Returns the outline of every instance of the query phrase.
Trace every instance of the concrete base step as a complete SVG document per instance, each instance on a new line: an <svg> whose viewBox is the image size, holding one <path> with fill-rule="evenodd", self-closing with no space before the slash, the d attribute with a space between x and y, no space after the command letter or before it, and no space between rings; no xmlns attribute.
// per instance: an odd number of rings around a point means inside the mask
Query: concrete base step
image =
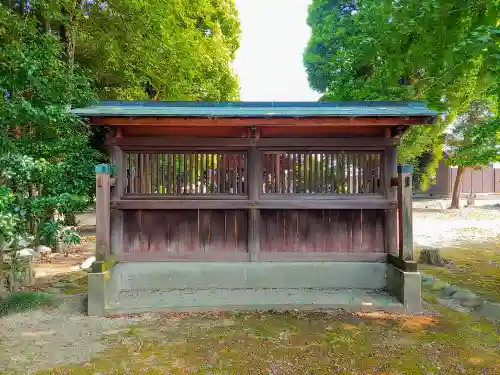
<svg viewBox="0 0 500 375"><path fill-rule="evenodd" d="M106 309L107 313L130 313L148 311L186 311L184 312L223 310L229 311L240 310L265 310L272 309L279 310L302 309L329 309L340 308L348 310L380 310L396 312L404 312L404 307L396 298L382 290L358 289L335 289L327 288L283 289L270 288L252 289L174 289L152 290L134 290L122 291L113 297Z"/></svg>
<svg viewBox="0 0 500 375"><path fill-rule="evenodd" d="M384 289L387 285L387 264L372 262L142 262L138 263L120 263L114 266L111 271L111 278L114 290L118 292L124 290L153 290L176 289L216 289L279 288L324 288L347 289Z"/></svg>

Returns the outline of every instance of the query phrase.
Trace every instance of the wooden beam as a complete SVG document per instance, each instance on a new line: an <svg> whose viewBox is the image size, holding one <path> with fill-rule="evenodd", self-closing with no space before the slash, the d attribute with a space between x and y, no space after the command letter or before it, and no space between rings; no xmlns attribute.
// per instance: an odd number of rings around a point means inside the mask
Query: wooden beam
<svg viewBox="0 0 500 375"><path fill-rule="evenodd" d="M430 120L430 116L424 116L405 117L399 116L386 116L384 117L328 117L272 118L212 118L194 117L190 118L174 117L91 117L91 125L117 126L123 127L134 126L187 126L204 127L225 126L229 127L248 126L294 126L303 125L326 126L381 126L410 125L427 124Z"/></svg>
<svg viewBox="0 0 500 375"><path fill-rule="evenodd" d="M233 151L247 149L253 142L248 138L223 138L219 137L215 138L177 137L124 137L113 141L124 150L146 150L151 151L174 150L183 150L188 149L193 152L197 149L211 149L219 151L229 149Z"/></svg>
<svg viewBox="0 0 500 375"><path fill-rule="evenodd" d="M178 210L203 209L244 209L250 206L248 199L232 200L226 200L222 199L218 200L188 200L190 199L182 200L177 200L167 199L169 200L153 199L148 200L146 199L137 199L131 200L127 199L112 201L113 208L124 210L167 210L171 209Z"/></svg>
<svg viewBox="0 0 500 375"><path fill-rule="evenodd" d="M397 146L400 142L400 138L326 138L261 138L257 140L253 140L249 138L220 138L170 137L123 137L119 139L110 139L113 143L125 150L137 150L160 151L164 150L203 149L226 150L226 149L237 150L247 149L252 146L259 148L278 150L300 149L304 150L315 149L319 150L334 149L348 149L370 150L377 149L382 150L389 146Z"/></svg>
<svg viewBox="0 0 500 375"><path fill-rule="evenodd" d="M355 252L260 252L258 259L260 261L316 261L359 262L387 262L387 253Z"/></svg>
<svg viewBox="0 0 500 375"><path fill-rule="evenodd" d="M399 258L405 261L413 260L413 236L412 213L412 179L413 167L410 165L400 165L398 168L398 217L399 239Z"/></svg>
<svg viewBox="0 0 500 375"><path fill-rule="evenodd" d="M378 149L382 150L388 146L399 145L400 141L399 138L364 138L348 137L340 138L336 137L332 138L322 137L324 138L260 138L257 142L257 147L265 149L281 150L298 149L314 149L318 150L335 149L374 149Z"/></svg>
<svg viewBox="0 0 500 375"><path fill-rule="evenodd" d="M267 199L256 202L256 207L262 209L288 209L292 210L313 209L386 209L390 208L391 202L385 199L352 199L354 200L336 199L332 198L322 200L318 199L310 200L282 200L284 199L276 200Z"/></svg>
<svg viewBox="0 0 500 375"><path fill-rule="evenodd" d="M95 172L96 170L96 260L103 261L107 259L110 253L110 183L111 169L110 165L104 164L96 165Z"/></svg>
<svg viewBox="0 0 500 375"><path fill-rule="evenodd" d="M157 252L147 252L125 253L119 254L117 258L119 262L163 262L201 261L248 261L249 254L246 252L232 252L221 250L222 251L198 252L163 253Z"/></svg>
<svg viewBox="0 0 500 375"><path fill-rule="evenodd" d="M344 199L322 199L294 200L291 197L289 200L281 199L274 200L270 199L262 199L255 201L247 199L211 199L199 200L181 199L177 200L171 199L128 199L116 200L111 203L111 206L116 209L127 210L154 210L175 209L177 210L188 209L284 209L300 210L302 209L389 209L396 202L391 202L386 199L354 199L350 200Z"/></svg>
<svg viewBox="0 0 500 375"><path fill-rule="evenodd" d="M397 256L389 253L387 259L389 263L402 270L402 271L413 272L418 272L418 266L417 262L413 261L405 261L401 259Z"/></svg>

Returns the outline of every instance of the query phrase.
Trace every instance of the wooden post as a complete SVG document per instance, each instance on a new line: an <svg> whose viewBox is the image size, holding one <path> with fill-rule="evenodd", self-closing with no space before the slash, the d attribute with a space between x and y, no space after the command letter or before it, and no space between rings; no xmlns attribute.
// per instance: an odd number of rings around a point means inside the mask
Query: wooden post
<svg viewBox="0 0 500 375"><path fill-rule="evenodd" d="M258 151L255 145L254 145L249 148L249 155L247 167L249 170L247 174L249 179L249 199L252 203L248 211L248 241L249 261L257 261L260 250L260 210L255 206L260 196L260 190L262 187L262 177L261 159Z"/></svg>
<svg viewBox="0 0 500 375"><path fill-rule="evenodd" d="M111 150L112 162L116 168L116 182L110 193L113 200L118 200L122 198L125 192L125 188L127 179L125 159L123 151L117 146L113 146ZM121 253L123 249L123 211L118 209L113 208L110 212L110 248L109 253L115 256Z"/></svg>
<svg viewBox="0 0 500 375"><path fill-rule="evenodd" d="M398 204L399 250L399 258L403 260L413 260L413 238L412 215L412 181L413 167L410 165L400 165L398 168Z"/></svg>
<svg viewBox="0 0 500 375"><path fill-rule="evenodd" d="M107 164L100 164L95 167L96 177L96 260L99 262L104 262L107 258L110 251L110 188L111 166Z"/></svg>
<svg viewBox="0 0 500 375"><path fill-rule="evenodd" d="M397 150L395 146L392 146L385 149L384 156L384 163L383 167L384 173L383 182L387 198L391 201L396 202L397 198L396 186L392 186L392 181L397 175ZM394 207L385 211L384 237L385 249L386 253L395 255L398 253L397 244L397 238L398 234L397 227L397 208L395 204Z"/></svg>

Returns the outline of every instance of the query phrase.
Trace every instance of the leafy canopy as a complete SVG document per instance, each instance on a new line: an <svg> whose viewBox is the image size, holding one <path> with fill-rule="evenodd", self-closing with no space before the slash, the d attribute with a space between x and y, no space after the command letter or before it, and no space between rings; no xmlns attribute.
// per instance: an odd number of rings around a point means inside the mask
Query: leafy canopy
<svg viewBox="0 0 500 375"><path fill-rule="evenodd" d="M498 96L500 65L500 1L436 0L361 0L354 2L338 0L314 0L309 10L308 22L312 29L312 35L304 59L311 87L323 94L323 100L399 100L420 99L427 100L431 106L444 112L447 116L435 127L414 127L405 135L399 156L402 162L412 162L423 169L437 165L436 160L440 153L443 142L442 132L458 114L466 112L471 102L478 98Z"/></svg>
<svg viewBox="0 0 500 375"><path fill-rule="evenodd" d="M239 86L235 75L231 69L230 65L239 46L240 26L234 4L232 0L173 0L169 1L157 0L117 0L106 2L89 2L86 7L86 16L82 19L77 35L75 58L80 64L91 71L100 97L114 99L143 99L184 100L233 100L239 97Z"/></svg>

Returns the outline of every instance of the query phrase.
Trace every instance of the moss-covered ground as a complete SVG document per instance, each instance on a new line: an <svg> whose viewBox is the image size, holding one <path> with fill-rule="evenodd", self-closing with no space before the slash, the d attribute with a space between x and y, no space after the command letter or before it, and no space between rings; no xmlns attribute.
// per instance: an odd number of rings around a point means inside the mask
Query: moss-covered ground
<svg viewBox="0 0 500 375"><path fill-rule="evenodd" d="M500 327L436 305L430 292L425 291L424 295L433 313L422 316L415 316L378 313L315 312L212 314L187 315L179 314L166 314L129 327L107 338L108 349L89 363L77 366L68 366L41 372L38 374L102 374L169 374L173 375L198 374L274 374L357 374L361 375L378 374L404 375L431 374L500 374Z"/></svg>
<svg viewBox="0 0 500 375"><path fill-rule="evenodd" d="M437 267L426 265L419 265L420 269L426 273L432 275L445 282L468 289L480 296L488 300L495 302L500 302L500 244L496 246L457 247L440 249L441 256L445 259L452 262L442 267Z"/></svg>

